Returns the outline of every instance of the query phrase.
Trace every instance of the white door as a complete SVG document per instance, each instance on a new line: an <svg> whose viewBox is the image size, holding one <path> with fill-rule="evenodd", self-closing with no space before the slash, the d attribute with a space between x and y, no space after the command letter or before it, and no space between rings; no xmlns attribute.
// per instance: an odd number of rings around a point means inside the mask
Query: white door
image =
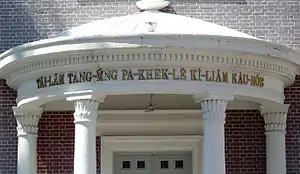
<svg viewBox="0 0 300 174"><path fill-rule="evenodd" d="M178 152L174 153L119 153L115 154L115 167L114 174L192 174L192 157L191 153Z"/></svg>

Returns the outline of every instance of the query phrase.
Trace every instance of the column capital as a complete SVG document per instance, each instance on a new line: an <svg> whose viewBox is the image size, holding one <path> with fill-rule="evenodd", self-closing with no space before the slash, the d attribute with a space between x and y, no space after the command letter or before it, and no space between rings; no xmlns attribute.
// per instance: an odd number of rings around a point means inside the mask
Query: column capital
<svg viewBox="0 0 300 174"><path fill-rule="evenodd" d="M291 105L287 104L274 103L271 103L267 104L263 104L260 106L261 114L270 113L277 112L284 113L288 113L289 107Z"/></svg>
<svg viewBox="0 0 300 174"><path fill-rule="evenodd" d="M225 119L226 115L225 112L226 110L227 100L223 100L215 99L217 100L211 99L213 100L202 100L201 104L203 115L204 120L217 120L224 121L225 123Z"/></svg>
<svg viewBox="0 0 300 174"><path fill-rule="evenodd" d="M279 104L275 103L277 104L270 104L261 106L261 113L264 119L265 124L265 128L266 132L280 132L285 133L286 127L286 123L287 115L289 107L289 104Z"/></svg>
<svg viewBox="0 0 300 174"><path fill-rule="evenodd" d="M92 121L95 122L97 121L98 109L98 108L100 101L93 99L79 99L74 101L74 105L75 111L73 115L74 115L74 123L83 122L88 122Z"/></svg>
<svg viewBox="0 0 300 174"><path fill-rule="evenodd" d="M17 128L18 136L22 136L30 134L37 135L38 131L38 123L40 118L43 111L43 108L26 108L12 107L14 115L17 121Z"/></svg>

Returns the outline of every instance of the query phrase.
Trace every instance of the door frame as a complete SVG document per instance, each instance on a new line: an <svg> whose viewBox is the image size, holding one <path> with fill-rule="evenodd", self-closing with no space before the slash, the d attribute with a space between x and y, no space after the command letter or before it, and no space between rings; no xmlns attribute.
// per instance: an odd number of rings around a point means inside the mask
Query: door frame
<svg viewBox="0 0 300 174"><path fill-rule="evenodd" d="M114 152L157 152L188 151L192 151L192 168L193 174L202 174L202 154L203 144L201 135L190 135L186 136L101 136L101 174L114 174Z"/></svg>

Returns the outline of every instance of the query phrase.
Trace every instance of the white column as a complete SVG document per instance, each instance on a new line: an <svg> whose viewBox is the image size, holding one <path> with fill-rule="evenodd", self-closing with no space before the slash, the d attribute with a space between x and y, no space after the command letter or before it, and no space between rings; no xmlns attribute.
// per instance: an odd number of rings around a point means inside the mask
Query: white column
<svg viewBox="0 0 300 174"><path fill-rule="evenodd" d="M201 100L201 104L203 117L204 121L204 145L203 154L204 152L203 159L203 174L226 174L225 163L225 143L224 128L226 113L225 114L226 109L227 101L233 99L233 96L229 95L226 96L222 93L213 92L212 95L210 95Z"/></svg>
<svg viewBox="0 0 300 174"><path fill-rule="evenodd" d="M266 139L267 162L267 174L286 174L286 149L285 144L286 124L287 114L289 106L290 105L283 104L281 105L274 105L266 107L262 107L261 113L264 118L265 123Z"/></svg>
<svg viewBox="0 0 300 174"><path fill-rule="evenodd" d="M17 126L18 146L18 174L37 174L37 144L38 124L39 120L41 116L42 110L41 108L37 109L26 110L21 108L13 107L14 114L16 118L17 122Z"/></svg>
<svg viewBox="0 0 300 174"><path fill-rule="evenodd" d="M74 174L96 174L96 130L99 101L92 99L78 99L73 101L75 109L74 115L75 131L75 142L74 163Z"/></svg>

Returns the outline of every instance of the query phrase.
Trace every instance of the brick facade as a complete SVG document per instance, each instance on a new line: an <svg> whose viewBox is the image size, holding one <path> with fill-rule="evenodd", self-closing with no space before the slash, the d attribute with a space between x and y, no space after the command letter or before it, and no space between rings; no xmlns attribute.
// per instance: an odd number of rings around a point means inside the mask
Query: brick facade
<svg viewBox="0 0 300 174"><path fill-rule="evenodd" d="M0 5L0 53L10 48L24 43L49 37L69 28L91 21L110 17L124 15L139 11L135 6L135 1L129 0L120 0L116 1L108 0L45 0L41 1L25 0L1 0ZM300 48L300 0L201 0L197 1L191 0L183 1L171 1L173 6L164 10L170 12L202 19L229 27L247 33L256 37L274 41L288 46ZM226 165L228 174L266 174L265 140L263 124L263 120L258 111L232 111L227 112L227 121L225 129L226 137ZM43 114L40 124L40 129L38 141L38 165L39 173L55 174L62 173L71 173L73 165L74 135L74 128L72 112L48 112ZM15 104L16 92L8 87L4 80L0 80L0 152L0 174L16 174L17 152L16 122L11 109ZM287 122L286 146L287 150L287 174L300 174L300 115L300 76L298 76L295 83L285 90L286 102L291 104ZM97 152L100 153L100 141L98 137L97 142ZM100 166L99 154L97 165Z"/></svg>
<svg viewBox="0 0 300 174"><path fill-rule="evenodd" d="M16 174L17 172L17 141L16 120L13 115L12 106L16 105L15 99L16 101L16 91L13 90L9 88L6 84L4 80L0 80L0 173L7 174Z"/></svg>
<svg viewBox="0 0 300 174"><path fill-rule="evenodd" d="M291 105L290 106L290 111L287 118L286 148L287 162L287 173L290 174L300 174L300 76L297 76L294 84L287 88L285 90L286 103Z"/></svg>
<svg viewBox="0 0 300 174"><path fill-rule="evenodd" d="M0 53L12 47L23 43L48 37L57 34L66 29L85 23L96 20L115 16L126 15L138 11L135 5L136 0L45 0L41 1L27 0L2 0L0 3ZM295 46L300 47L300 4L299 0L196 0L172 1L172 6L166 10L180 15L184 15L202 19L229 27L247 33L256 37L269 40L294 47Z"/></svg>
<svg viewBox="0 0 300 174"><path fill-rule="evenodd" d="M260 115L260 111L256 110L227 110L226 122L225 127L225 144L226 166L227 174L266 174L266 140L263 117Z"/></svg>
<svg viewBox="0 0 300 174"><path fill-rule="evenodd" d="M73 110L68 112L45 112L40 120L39 125L39 134L37 143L38 163L38 170L39 174L65 174L72 173L73 169L74 149L74 133L75 128L74 124ZM97 137L97 169L100 170L100 139L101 138Z"/></svg>
<svg viewBox="0 0 300 174"><path fill-rule="evenodd" d="M45 112L40 120L39 125L39 134L37 142L38 165L38 169L39 173L47 174L50 173L72 173L73 166L74 148L74 133L75 127L73 123L74 119L71 112Z"/></svg>

